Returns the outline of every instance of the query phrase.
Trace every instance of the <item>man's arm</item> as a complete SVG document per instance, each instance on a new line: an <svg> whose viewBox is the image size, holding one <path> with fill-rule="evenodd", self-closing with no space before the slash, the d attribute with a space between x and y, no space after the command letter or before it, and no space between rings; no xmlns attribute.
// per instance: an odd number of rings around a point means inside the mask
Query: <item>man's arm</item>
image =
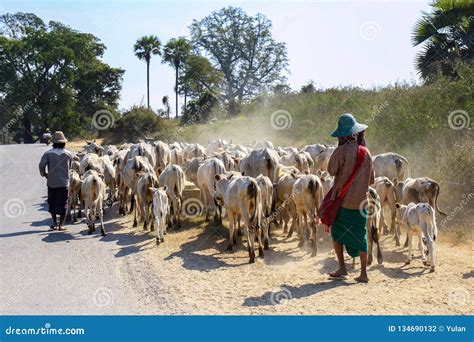
<svg viewBox="0 0 474 342"><path fill-rule="evenodd" d="M47 177L46 167L48 164L48 157L46 153L42 155L42 157L39 164L39 171L41 176L43 177Z"/></svg>

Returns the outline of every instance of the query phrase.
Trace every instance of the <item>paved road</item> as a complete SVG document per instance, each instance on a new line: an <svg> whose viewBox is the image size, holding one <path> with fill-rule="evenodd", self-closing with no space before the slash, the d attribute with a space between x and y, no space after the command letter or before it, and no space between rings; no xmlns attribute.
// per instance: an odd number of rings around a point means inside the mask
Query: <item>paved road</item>
<svg viewBox="0 0 474 342"><path fill-rule="evenodd" d="M167 299L158 297L152 298L156 306L144 306L141 302L147 289L141 288L132 277L133 273L125 270L135 270L130 265L139 262L138 257L132 253L136 238L119 234L117 224L111 219L106 226L110 233L104 239L98 234L87 236L85 223L69 225L67 232L47 231L50 222L46 201L47 188L45 179L39 176L38 165L41 155L48 149L43 144L0 146L0 213L0 314L131 314L156 312L156 308L166 304Z"/></svg>

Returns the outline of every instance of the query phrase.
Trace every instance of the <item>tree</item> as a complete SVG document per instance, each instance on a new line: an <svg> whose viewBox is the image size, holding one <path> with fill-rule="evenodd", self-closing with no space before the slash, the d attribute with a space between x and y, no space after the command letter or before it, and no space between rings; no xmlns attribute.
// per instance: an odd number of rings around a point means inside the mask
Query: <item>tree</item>
<svg viewBox="0 0 474 342"><path fill-rule="evenodd" d="M208 58L198 55L190 54L183 65L183 69L180 81L181 87L181 91L185 96L185 108L186 106L186 98L188 95L193 98L197 98L207 91L218 95L222 81L222 73L213 67Z"/></svg>
<svg viewBox="0 0 474 342"><path fill-rule="evenodd" d="M167 63L175 68L175 83L176 105L176 118L178 118L178 104L179 82L179 73L180 67L184 62L190 53L192 48L191 44L184 38L173 38L165 45L163 53L163 63Z"/></svg>
<svg viewBox="0 0 474 342"><path fill-rule="evenodd" d="M272 90L273 94L277 95L281 95L290 94L292 91L291 87L288 84L284 83L279 83L281 84L276 84L276 85L272 87Z"/></svg>
<svg viewBox="0 0 474 342"><path fill-rule="evenodd" d="M147 105L150 109L150 98L149 75L149 71L150 63L152 55L161 55L161 43L157 36L149 35L151 36L144 36L137 40L134 46L134 51L136 56L141 60L145 60L147 65Z"/></svg>
<svg viewBox="0 0 474 342"><path fill-rule="evenodd" d="M274 83L284 81L283 72L287 70L288 61L285 43L275 41L271 35L272 22L260 13L252 17L247 15L241 8L227 7L209 15L200 21L194 21L190 27L193 38L193 45L204 54L209 56L216 68L223 73L224 85L222 91L222 96L228 107L229 112L232 116L237 113L242 101L270 88Z"/></svg>
<svg viewBox="0 0 474 342"><path fill-rule="evenodd" d="M18 13L0 15L0 73L1 123L5 122L11 136L18 142L22 140L26 143L34 142L47 126L52 130L62 130L72 137L90 128L93 115L98 109L106 109L113 113L117 107L123 70L111 67L100 60L106 47L93 35L76 31L58 22L50 21L47 25L36 15L29 13Z"/></svg>
<svg viewBox="0 0 474 342"><path fill-rule="evenodd" d="M164 107L164 111L168 120L170 117L170 110L169 97L170 96L166 95L162 98L162 103Z"/></svg>
<svg viewBox="0 0 474 342"><path fill-rule="evenodd" d="M412 34L412 41L414 46L423 45L423 49L416 57L416 66L423 79L430 82L438 72L449 77L457 77L456 66L456 62L472 62L474 58L474 2L471 0L438 0L431 4L432 9L431 13L423 12L422 17L417 21Z"/></svg>
<svg viewBox="0 0 474 342"><path fill-rule="evenodd" d="M304 94L316 93L316 88L314 86L314 81L309 81L308 84L302 86L300 92Z"/></svg>

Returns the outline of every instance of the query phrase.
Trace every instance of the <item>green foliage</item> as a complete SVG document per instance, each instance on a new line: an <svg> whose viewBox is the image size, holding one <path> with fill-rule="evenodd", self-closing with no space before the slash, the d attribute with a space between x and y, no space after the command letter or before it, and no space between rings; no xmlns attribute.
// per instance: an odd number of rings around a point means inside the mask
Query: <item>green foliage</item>
<svg viewBox="0 0 474 342"><path fill-rule="evenodd" d="M150 73L149 71L150 67L150 63L152 55L161 55L161 43L159 39L153 35L148 36L144 36L137 40L137 41L134 45L134 52L138 59L146 61L147 71L147 105L150 109L150 90L149 79Z"/></svg>
<svg viewBox="0 0 474 342"><path fill-rule="evenodd" d="M136 142L140 139L147 137L161 130L162 126L162 121L154 111L145 107L134 106L120 115L119 119L115 122L114 126L108 130L106 136L108 141L113 142Z"/></svg>
<svg viewBox="0 0 474 342"><path fill-rule="evenodd" d="M161 43L158 37L152 35L149 36L144 36L137 40L137 41L134 45L134 52L138 59L144 60L149 63L153 55L161 55Z"/></svg>
<svg viewBox="0 0 474 342"><path fill-rule="evenodd" d="M471 0L436 0L431 5L432 9L431 13L423 12L422 17L417 21L413 30L412 39L414 47L423 43L423 49L417 56L416 61L416 65L421 75L425 80L430 81L439 73L452 78L457 77L456 64L458 61L467 62L472 62L474 58L474 2Z"/></svg>
<svg viewBox="0 0 474 342"><path fill-rule="evenodd" d="M190 101L187 105L185 112L182 119L182 123L187 124L193 124L205 122L209 121L209 116L212 111L218 103L217 97L212 93L208 91L204 91L198 99Z"/></svg>
<svg viewBox="0 0 474 342"><path fill-rule="evenodd" d="M46 24L34 14L26 13L0 15L0 97L2 98L0 112L0 121L9 127L7 131L1 133L12 135L15 141L34 142L47 126L52 130L64 130L70 139L90 129L92 116L98 109L116 109L120 89L123 70L111 67L100 60L106 47L93 35L76 31L58 22L50 22Z"/></svg>
<svg viewBox="0 0 474 342"><path fill-rule="evenodd" d="M179 82L179 71L181 66L186 60L191 52L192 47L190 43L184 38L173 38L169 41L168 41L164 48L163 54L163 58L162 62L169 64L175 68L175 84L176 106L176 119L178 116L178 104Z"/></svg>
<svg viewBox="0 0 474 342"><path fill-rule="evenodd" d="M246 100L262 92L271 90L271 86L278 82L284 81L283 72L287 69L288 61L285 43L274 41L271 32L272 26L271 21L261 14L257 14L253 17L246 14L241 8L227 7L213 13L199 21L194 21L190 28L193 38L193 44L200 52L209 57L216 68L222 72L225 84L222 88L222 96L228 107L229 113L233 115L237 114L239 106Z"/></svg>
<svg viewBox="0 0 474 342"><path fill-rule="evenodd" d="M182 92L191 97L195 98L201 96L206 91L217 94L222 81L222 73L215 69L207 58L202 56L191 54L187 58L184 64L183 72L181 78Z"/></svg>

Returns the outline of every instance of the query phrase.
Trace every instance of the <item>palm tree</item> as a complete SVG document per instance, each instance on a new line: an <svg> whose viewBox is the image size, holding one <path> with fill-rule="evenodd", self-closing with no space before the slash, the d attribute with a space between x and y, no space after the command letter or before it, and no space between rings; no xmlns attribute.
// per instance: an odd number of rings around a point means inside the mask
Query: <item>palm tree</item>
<svg viewBox="0 0 474 342"><path fill-rule="evenodd" d="M179 37L181 38L174 38L167 42L163 50L163 63L167 63L175 68L175 84L176 106L176 118L178 118L178 96L179 88L178 90L179 80L179 71L181 64L185 62L186 59L190 53L192 48L190 43L185 38Z"/></svg>
<svg viewBox="0 0 474 342"><path fill-rule="evenodd" d="M147 64L147 105L150 109L149 74L149 70L150 62L152 55L161 55L161 43L159 39L153 35L148 36L144 36L137 40L134 46L134 51L136 56L141 60L145 60Z"/></svg>
<svg viewBox="0 0 474 342"><path fill-rule="evenodd" d="M431 4L432 10L430 13L422 12L422 17L416 23L412 35L412 40L414 47L423 44L423 50L416 56L416 66L423 79L428 81L439 72L450 77L456 77L455 63L459 61L466 62L472 62L474 58L474 2L471 0L437 0Z"/></svg>

